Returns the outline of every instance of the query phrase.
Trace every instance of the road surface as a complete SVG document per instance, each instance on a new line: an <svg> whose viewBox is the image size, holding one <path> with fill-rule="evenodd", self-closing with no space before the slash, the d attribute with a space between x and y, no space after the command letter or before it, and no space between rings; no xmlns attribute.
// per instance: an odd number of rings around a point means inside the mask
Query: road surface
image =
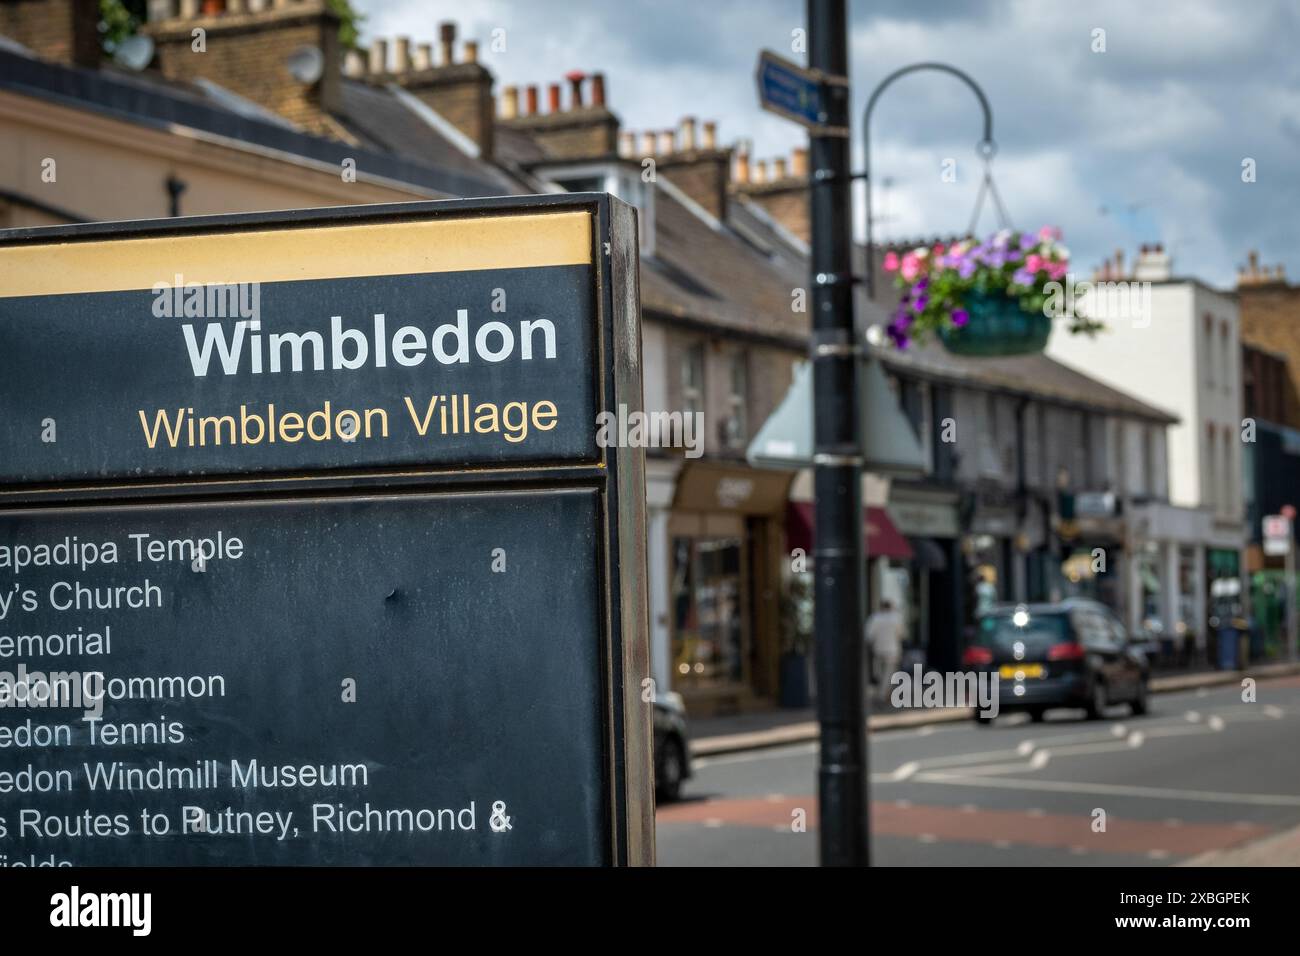
<svg viewBox="0 0 1300 956"><path fill-rule="evenodd" d="M1164 866L1251 842L1300 825L1300 676L1259 682L1254 703L1244 702L1238 685L1152 696L1148 716L1130 717L1127 706L1112 707L1105 721L1089 721L1077 712L1059 711L1037 725L1020 716L1002 718L990 729L963 722L872 735L870 743L872 863L878 865ZM657 811L659 865L813 865L816 861L816 746L807 744L700 759L680 801Z"/></svg>

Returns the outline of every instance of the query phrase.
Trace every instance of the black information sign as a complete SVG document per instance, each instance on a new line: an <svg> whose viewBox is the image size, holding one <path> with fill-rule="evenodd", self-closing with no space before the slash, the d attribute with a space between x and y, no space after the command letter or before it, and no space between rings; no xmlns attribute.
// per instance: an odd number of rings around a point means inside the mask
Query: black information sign
<svg viewBox="0 0 1300 956"><path fill-rule="evenodd" d="M0 866L641 864L653 861L644 579L643 463L636 450L597 446L598 415L641 405L634 212L606 196L424 204L0 232Z"/></svg>

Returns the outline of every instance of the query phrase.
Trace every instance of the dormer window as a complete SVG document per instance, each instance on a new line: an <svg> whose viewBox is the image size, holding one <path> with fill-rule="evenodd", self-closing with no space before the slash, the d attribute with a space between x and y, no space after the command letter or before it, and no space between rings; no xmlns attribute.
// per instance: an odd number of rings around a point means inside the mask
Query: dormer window
<svg viewBox="0 0 1300 956"><path fill-rule="evenodd" d="M594 162L535 170L539 175L543 176L555 187L566 192L606 192L636 207L638 211L640 250L643 256L654 255L654 185L641 180L640 168L621 162Z"/></svg>

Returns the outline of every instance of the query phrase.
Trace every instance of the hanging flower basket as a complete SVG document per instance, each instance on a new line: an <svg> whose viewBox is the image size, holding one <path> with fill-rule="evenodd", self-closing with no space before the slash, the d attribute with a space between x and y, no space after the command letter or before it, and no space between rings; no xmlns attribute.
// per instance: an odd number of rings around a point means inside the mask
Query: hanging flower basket
<svg viewBox="0 0 1300 956"><path fill-rule="evenodd" d="M941 326L937 334L947 350L958 355L987 357L1031 354L1041 352L1045 349L1052 330L1052 319L1042 314L1029 313L1021 308L1018 301L1005 296L971 293L966 297L965 307L968 318L965 324Z"/></svg>
<svg viewBox="0 0 1300 956"><path fill-rule="evenodd" d="M1038 353L1045 349L1068 282L1069 251L1060 242L1060 229L1045 227L1036 234L1004 230L982 241L967 239L948 246L920 247L900 255L890 251L884 259L884 270L897 273L897 285L903 296L885 331L900 350L936 334L950 352L961 355L989 357ZM1070 332L1093 334L1102 325L1072 313Z"/></svg>

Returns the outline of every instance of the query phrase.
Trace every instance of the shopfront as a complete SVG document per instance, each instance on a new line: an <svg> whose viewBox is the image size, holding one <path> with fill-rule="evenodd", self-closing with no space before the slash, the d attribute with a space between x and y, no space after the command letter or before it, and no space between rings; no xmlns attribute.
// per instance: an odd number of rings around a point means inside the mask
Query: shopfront
<svg viewBox="0 0 1300 956"><path fill-rule="evenodd" d="M781 565L787 557L782 546L782 526L791 473L699 462L683 463L667 521L666 558L670 686L685 697L689 712L699 715L730 712L770 704L778 692Z"/></svg>

